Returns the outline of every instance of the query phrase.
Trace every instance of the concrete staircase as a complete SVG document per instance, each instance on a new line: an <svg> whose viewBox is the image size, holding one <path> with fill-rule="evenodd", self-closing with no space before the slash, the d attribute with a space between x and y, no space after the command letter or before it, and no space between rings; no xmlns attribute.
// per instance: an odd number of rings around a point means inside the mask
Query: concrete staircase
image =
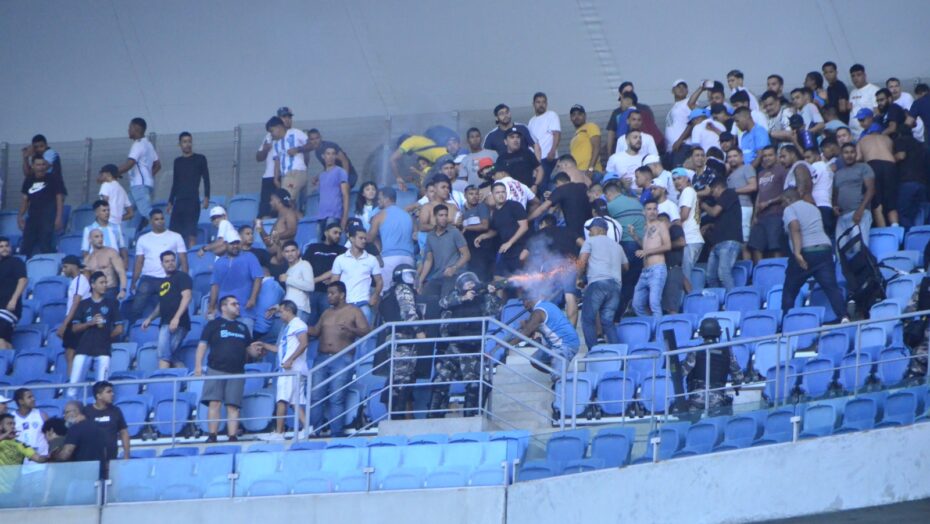
<svg viewBox="0 0 930 524"><path fill-rule="evenodd" d="M552 429L549 419L552 413L551 406L554 396L550 386L551 381L548 375L533 368L526 358L512 350L505 365L498 366L492 381L493 387L489 407L492 414L490 422L504 429L520 428L532 431Z"/></svg>

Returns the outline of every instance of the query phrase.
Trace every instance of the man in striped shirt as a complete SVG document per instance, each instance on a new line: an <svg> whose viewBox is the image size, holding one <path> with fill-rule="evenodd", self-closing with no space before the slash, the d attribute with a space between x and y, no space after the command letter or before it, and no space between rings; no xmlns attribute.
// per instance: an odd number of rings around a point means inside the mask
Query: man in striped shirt
<svg viewBox="0 0 930 524"><path fill-rule="evenodd" d="M119 251L125 268L128 261L128 252L120 225L110 222L110 207L108 202L104 200L98 200L93 203L93 208L95 215L95 221L84 227L82 235L82 242L81 246L82 256L86 257L91 250L89 235L94 230L99 230L103 233L104 241L104 246L112 248Z"/></svg>
<svg viewBox="0 0 930 524"><path fill-rule="evenodd" d="M288 191L293 201L298 202L307 183L307 169L303 153L307 145L308 140L307 135L301 130L290 127L293 115L289 108L283 107L277 111L277 116L269 120L266 125L266 130L270 132L274 140L273 147L273 157L275 161L275 185Z"/></svg>

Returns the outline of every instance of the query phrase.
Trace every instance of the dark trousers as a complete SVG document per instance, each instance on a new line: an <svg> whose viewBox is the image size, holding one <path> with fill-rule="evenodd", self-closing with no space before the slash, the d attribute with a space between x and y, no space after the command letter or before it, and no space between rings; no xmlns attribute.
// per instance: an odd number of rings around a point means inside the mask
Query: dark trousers
<svg viewBox="0 0 930 524"><path fill-rule="evenodd" d="M551 175L557 162L557 159L549 160L544 158L540 162L543 169L543 180L542 185L538 188L540 193L551 189L553 185L551 178Z"/></svg>
<svg viewBox="0 0 930 524"><path fill-rule="evenodd" d="M789 256L782 296L782 308L785 313L792 308L803 284L812 276L825 292L836 315L840 319L847 316L846 307L836 279L835 267L832 250L829 248L817 251L802 252L803 257L808 266L808 270L803 270L793 256Z"/></svg>
<svg viewBox="0 0 930 524"><path fill-rule="evenodd" d="M909 228L915 225L916 218L919 213L921 204L926 203L926 188L924 184L917 182L904 182L900 187L898 194L898 202L899 224L905 228Z"/></svg>
<svg viewBox="0 0 930 524"><path fill-rule="evenodd" d="M818 208L821 214L823 225L825 232L832 242L835 243L835 234L837 218L832 207L819 206Z"/></svg>
<svg viewBox="0 0 930 524"><path fill-rule="evenodd" d="M441 298L451 293L455 288L455 284L457 277L449 277L442 276L426 281L423 287L422 294L423 295L435 296Z"/></svg>
<svg viewBox="0 0 930 524"><path fill-rule="evenodd" d="M635 252L640 249L639 244L634 241L621 241L621 246L629 262L629 270L623 274L621 289L621 297L617 315L622 316L632 300L635 288L643 268L643 260L635 256Z"/></svg>
<svg viewBox="0 0 930 524"><path fill-rule="evenodd" d="M262 178L259 208L259 217L271 217L276 216L270 206L270 197L276 188L274 184L274 178ZM297 203L297 205L302 207L302 203Z"/></svg>
<svg viewBox="0 0 930 524"><path fill-rule="evenodd" d="M55 247L54 215L46 216L30 216L26 219L25 224L20 252L25 256L30 257L34 254L41 253L55 253Z"/></svg>
<svg viewBox="0 0 930 524"><path fill-rule="evenodd" d="M143 317L146 312L153 310L158 300L160 287L162 280L158 278L149 276L142 276L137 283L129 313L130 320L133 322Z"/></svg>

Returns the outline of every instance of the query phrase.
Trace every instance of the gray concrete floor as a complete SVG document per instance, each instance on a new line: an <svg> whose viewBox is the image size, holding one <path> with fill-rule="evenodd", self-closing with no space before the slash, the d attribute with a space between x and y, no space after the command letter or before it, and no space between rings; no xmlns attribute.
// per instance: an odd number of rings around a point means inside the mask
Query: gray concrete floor
<svg viewBox="0 0 930 524"><path fill-rule="evenodd" d="M898 524L923 523L930 522L930 499L921 500L868 508L794 518L764 521L767 524L849 524L894 523Z"/></svg>

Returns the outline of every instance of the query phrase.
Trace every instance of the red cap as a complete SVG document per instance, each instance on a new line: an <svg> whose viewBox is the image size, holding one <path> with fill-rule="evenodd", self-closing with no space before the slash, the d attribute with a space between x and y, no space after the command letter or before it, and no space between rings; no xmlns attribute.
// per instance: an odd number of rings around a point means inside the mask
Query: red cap
<svg viewBox="0 0 930 524"><path fill-rule="evenodd" d="M490 167L494 165L494 161L490 158L486 157L482 157L484 158L479 159L478 165L478 169L479 171L488 167Z"/></svg>

